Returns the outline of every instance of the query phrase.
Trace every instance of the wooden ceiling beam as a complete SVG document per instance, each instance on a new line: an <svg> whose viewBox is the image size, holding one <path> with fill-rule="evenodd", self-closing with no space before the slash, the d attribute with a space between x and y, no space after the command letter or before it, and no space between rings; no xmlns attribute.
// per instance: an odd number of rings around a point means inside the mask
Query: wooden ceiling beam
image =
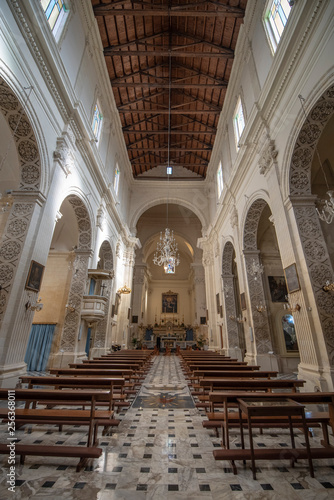
<svg viewBox="0 0 334 500"><path fill-rule="evenodd" d="M113 88L134 88L132 87L141 88L159 88L166 89L170 88L174 89L179 88L204 88L219 89L227 87L227 83L220 84L214 83L192 83L194 84L188 83L184 83L172 82L171 84L167 83L163 83L155 82L157 83L143 82L119 82L115 83L111 83Z"/></svg>
<svg viewBox="0 0 334 500"><path fill-rule="evenodd" d="M221 110L172 110L165 109L161 110L157 109L145 110L136 110L132 109L128 108L130 109L120 109L119 112L123 114L129 113L130 114L151 114L156 113L162 115L167 114L182 115L187 116L185 115L204 114L211 114L216 115L220 114Z"/></svg>
<svg viewBox="0 0 334 500"><path fill-rule="evenodd" d="M155 131L149 130L136 130L132 129L124 130L123 128L123 133L126 134L130 134L151 135L166 135L170 132L166 129L167 130L159 130ZM173 129L170 131L171 135L187 135L191 136L204 134L205 135L211 135L212 137L213 133L212 132L204 131L187 131L173 130Z"/></svg>
<svg viewBox="0 0 334 500"><path fill-rule="evenodd" d="M227 49L223 49L219 52L208 52L184 50L182 51L175 50L169 51L168 48L164 49L138 50L121 50L113 48L107 47L104 50L104 56L118 56L122 57L137 56L137 57L142 56L149 57L151 56L156 57L160 56L165 57L169 56L174 57L195 57L200 58L204 57L211 58L227 58L231 59L234 58L234 51Z"/></svg>
<svg viewBox="0 0 334 500"><path fill-rule="evenodd" d="M131 9L127 8L123 9L117 8L112 4L101 4L93 7L94 14L96 17L103 16L143 16L176 17L220 17L243 18L245 14L244 10L236 7L222 6L218 9L212 10L176 10L175 8L167 9L157 8L156 4L151 6L154 8L138 9ZM183 5L185 8L187 5Z"/></svg>
<svg viewBox="0 0 334 500"><path fill-rule="evenodd" d="M150 94L146 96L142 96L142 97L137 99L133 101L130 101L126 103L119 106L118 109L121 109L126 106L131 106L131 105L139 103L139 102L148 101L152 100L152 99L166 94L166 92L162 91L164 92L157 92L153 94Z"/></svg>
<svg viewBox="0 0 334 500"><path fill-rule="evenodd" d="M211 146L207 148L187 148L187 151L199 152L210 151L212 150L212 146ZM148 152L152 151L152 147L150 148L136 148L132 150L131 148L127 148L128 151L139 151ZM184 152L185 148L178 148L170 147L169 150L171 152ZM160 148L155 146L154 150L155 152L159 151L160 152L168 152L168 148L166 147Z"/></svg>

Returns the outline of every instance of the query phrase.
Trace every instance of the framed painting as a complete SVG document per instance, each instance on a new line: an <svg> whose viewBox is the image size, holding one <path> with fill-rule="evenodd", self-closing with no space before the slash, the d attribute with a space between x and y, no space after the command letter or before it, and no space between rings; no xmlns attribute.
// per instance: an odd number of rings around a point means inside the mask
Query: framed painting
<svg viewBox="0 0 334 500"><path fill-rule="evenodd" d="M119 306L121 298L121 297L119 293L116 293L115 300L114 315L117 315L118 313Z"/></svg>
<svg viewBox="0 0 334 500"><path fill-rule="evenodd" d="M219 293L217 293L216 296L216 301L217 313L219 316L220 312L220 300Z"/></svg>
<svg viewBox="0 0 334 500"><path fill-rule="evenodd" d="M27 279L26 281L25 288L32 291L39 292L40 290L42 280L45 267L45 266L42 265L33 260L32 259L30 266Z"/></svg>
<svg viewBox="0 0 334 500"><path fill-rule="evenodd" d="M177 313L178 301L178 294L177 294L170 291L167 292L162 294L162 313Z"/></svg>
<svg viewBox="0 0 334 500"><path fill-rule="evenodd" d="M285 298L288 293L284 276L268 276L268 279L271 297L272 302L286 302L286 298Z"/></svg>
<svg viewBox="0 0 334 500"><path fill-rule="evenodd" d="M241 293L240 296L240 302L241 308L242 310L246 310L246 304L245 293Z"/></svg>
<svg viewBox="0 0 334 500"><path fill-rule="evenodd" d="M200 317L200 323L201 325L205 325L206 323L206 317Z"/></svg>
<svg viewBox="0 0 334 500"><path fill-rule="evenodd" d="M286 283L288 293L289 293L300 290L300 285L297 271L296 264L294 263L284 269L284 272Z"/></svg>
<svg viewBox="0 0 334 500"><path fill-rule="evenodd" d="M132 316L132 323L137 324L138 322L138 316Z"/></svg>

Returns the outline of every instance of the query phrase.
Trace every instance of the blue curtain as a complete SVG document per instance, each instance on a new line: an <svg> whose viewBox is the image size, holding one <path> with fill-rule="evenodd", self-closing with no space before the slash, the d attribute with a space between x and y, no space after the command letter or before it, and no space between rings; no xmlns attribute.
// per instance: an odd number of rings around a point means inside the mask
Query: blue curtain
<svg viewBox="0 0 334 500"><path fill-rule="evenodd" d="M186 332L186 341L193 341L193 331L192 329L188 329Z"/></svg>
<svg viewBox="0 0 334 500"><path fill-rule="evenodd" d="M88 328L87 333L87 338L86 343L85 350L87 357L89 356L90 344L91 332L91 328Z"/></svg>
<svg viewBox="0 0 334 500"><path fill-rule="evenodd" d="M95 289L96 281L92 278L90 282L89 295L94 295L95 293Z"/></svg>
<svg viewBox="0 0 334 500"><path fill-rule="evenodd" d="M153 335L153 329L148 329L147 327L145 334L145 341L150 341L151 339L151 335Z"/></svg>
<svg viewBox="0 0 334 500"><path fill-rule="evenodd" d="M30 334L26 353L24 361L27 363L27 371L45 371L49 357L55 328L56 324L37 324L32 326Z"/></svg>

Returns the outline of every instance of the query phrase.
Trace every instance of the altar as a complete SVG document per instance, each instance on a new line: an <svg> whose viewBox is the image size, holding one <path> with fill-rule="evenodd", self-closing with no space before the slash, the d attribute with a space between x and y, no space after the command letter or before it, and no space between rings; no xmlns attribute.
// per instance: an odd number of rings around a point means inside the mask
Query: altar
<svg viewBox="0 0 334 500"><path fill-rule="evenodd" d="M179 339L175 336L165 336L161 337L161 347L165 348L167 347L171 348L175 348L175 342Z"/></svg>

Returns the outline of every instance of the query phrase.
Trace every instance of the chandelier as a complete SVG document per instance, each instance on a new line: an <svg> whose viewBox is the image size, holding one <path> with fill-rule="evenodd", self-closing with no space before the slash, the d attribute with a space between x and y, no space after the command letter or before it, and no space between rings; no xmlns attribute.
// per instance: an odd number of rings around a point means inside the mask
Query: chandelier
<svg viewBox="0 0 334 500"><path fill-rule="evenodd" d="M327 189L327 194L330 200L320 200L319 203L322 207L321 211L316 207L316 211L320 219L328 224L332 222L334 218L334 191L330 190L327 178L320 157L317 147L315 147L315 150L321 170L323 174ZM301 104L301 106L307 121L308 120L303 104L305 100L300 94L299 97Z"/></svg>
<svg viewBox="0 0 334 500"><path fill-rule="evenodd" d="M166 273L175 273L175 267L179 265L180 261L178 251L178 246L174 237L173 231L168 228L168 210L170 169L167 168L167 177L168 181L167 196L167 207L166 228L163 235L160 231L160 239L157 243L157 249L154 255L153 261L154 265L163 266ZM171 125L171 55L169 55L169 83L168 124L168 148L167 167L170 167L170 147Z"/></svg>

